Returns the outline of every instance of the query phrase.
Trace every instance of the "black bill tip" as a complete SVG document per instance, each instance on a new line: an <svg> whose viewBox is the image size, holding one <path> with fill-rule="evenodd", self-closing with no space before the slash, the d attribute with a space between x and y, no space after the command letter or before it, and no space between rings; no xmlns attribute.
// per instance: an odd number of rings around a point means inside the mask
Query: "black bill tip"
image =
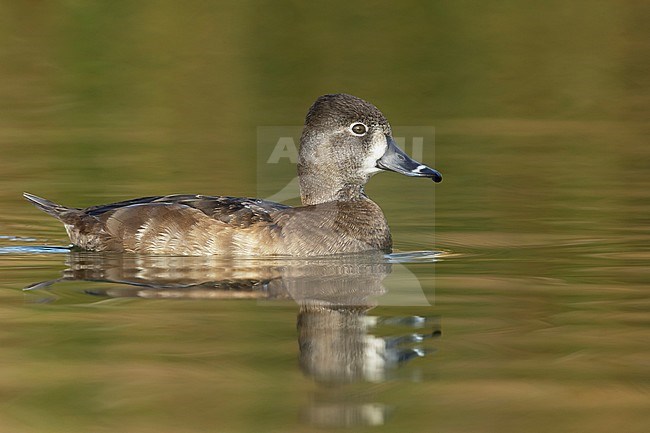
<svg viewBox="0 0 650 433"><path fill-rule="evenodd" d="M442 181L442 177L441 173L436 170L429 167L423 164L418 165L418 166L411 170L412 176L430 177L434 183L438 183Z"/></svg>

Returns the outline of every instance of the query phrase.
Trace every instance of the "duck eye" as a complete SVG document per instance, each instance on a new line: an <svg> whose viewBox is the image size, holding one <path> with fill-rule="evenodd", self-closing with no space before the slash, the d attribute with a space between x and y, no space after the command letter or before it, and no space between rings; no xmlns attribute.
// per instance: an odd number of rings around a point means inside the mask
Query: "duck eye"
<svg viewBox="0 0 650 433"><path fill-rule="evenodd" d="M350 130L354 135L361 136L365 135L367 132L367 128L365 124L359 122L355 122L357 123L353 123L350 127Z"/></svg>

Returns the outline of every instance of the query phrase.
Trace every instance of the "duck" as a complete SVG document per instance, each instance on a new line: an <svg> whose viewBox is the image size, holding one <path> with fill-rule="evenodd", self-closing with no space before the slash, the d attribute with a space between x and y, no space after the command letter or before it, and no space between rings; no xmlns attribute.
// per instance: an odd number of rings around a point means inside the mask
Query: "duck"
<svg viewBox="0 0 650 433"><path fill-rule="evenodd" d="M373 175L382 171L390 171L413 177L429 178L436 182L443 181L440 172L409 157L395 142L389 122L376 106L360 98L346 93L320 95L308 110L301 137L297 168L302 206L297 207L256 198L178 194L145 197L84 208L67 207L29 193L23 193L24 197L38 208L62 222L74 248L87 251L190 256L222 255L235 256L323 256L371 251L392 252L392 240L389 227L381 208L366 195L364 187Z"/></svg>

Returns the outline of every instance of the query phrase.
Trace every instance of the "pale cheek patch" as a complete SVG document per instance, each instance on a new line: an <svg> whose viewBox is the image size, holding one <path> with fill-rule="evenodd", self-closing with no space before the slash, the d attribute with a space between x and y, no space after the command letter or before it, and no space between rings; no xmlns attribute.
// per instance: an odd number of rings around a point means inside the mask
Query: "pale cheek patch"
<svg viewBox="0 0 650 433"><path fill-rule="evenodd" d="M363 168L364 173L369 174L373 174L383 170L376 167L378 160L383 156L386 151L388 147L386 137L382 134L377 134L373 137L373 141L371 143L370 154L364 159Z"/></svg>

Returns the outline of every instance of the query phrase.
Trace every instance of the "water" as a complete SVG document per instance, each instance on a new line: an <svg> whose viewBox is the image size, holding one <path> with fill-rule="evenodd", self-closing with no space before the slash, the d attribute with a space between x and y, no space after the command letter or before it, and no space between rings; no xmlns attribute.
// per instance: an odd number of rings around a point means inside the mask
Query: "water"
<svg viewBox="0 0 650 433"><path fill-rule="evenodd" d="M649 424L648 282L650 278L650 163L644 7L638 2L550 2L535 6L503 2L433 4L414 2L362 8L334 2L325 7L286 5L157 2L156 7L129 3L68 4L57 7L5 1L0 16L0 362L0 432L80 432L319 431L344 428L355 431L540 432L646 432ZM384 209L396 242L394 254L307 260L158 258L70 252L62 226L20 198L24 190L76 207L168 192L255 196L281 190L294 175L290 164L266 167L268 148L258 142L258 127L298 125L315 96L332 91L347 91L377 103L396 129L435 128L435 145L427 136L421 156L446 176L441 185L388 173L375 176L366 191ZM416 152L415 143L406 137L406 150Z"/></svg>

